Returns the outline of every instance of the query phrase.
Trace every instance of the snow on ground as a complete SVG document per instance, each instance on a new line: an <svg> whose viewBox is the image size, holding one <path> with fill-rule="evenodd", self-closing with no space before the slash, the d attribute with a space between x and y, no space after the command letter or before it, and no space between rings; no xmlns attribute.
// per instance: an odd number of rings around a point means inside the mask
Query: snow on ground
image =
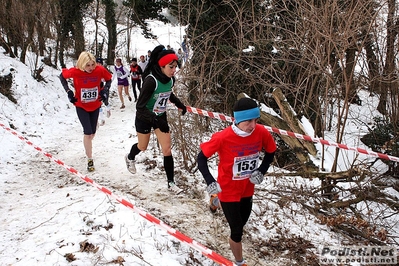
<svg viewBox="0 0 399 266"><path fill-rule="evenodd" d="M177 183L186 189L184 194L174 197L167 191L166 178L162 170L162 157L153 136L148 149L137 157L138 174L132 175L126 170L124 156L137 139L134 127L135 104L126 100L127 106L124 110L119 109L119 100L115 93L115 82L112 88L113 94L111 100L112 114L98 130L93 143L93 151L96 170L93 174L86 171L86 161L82 141L82 129L75 112L58 80L59 71L46 66L43 74L47 82L37 83L30 75L32 67L23 64L0 53L0 75L12 73L14 78L12 89L18 104L13 103L0 93L0 123L10 127L34 144L29 145L0 126L0 198L0 260L2 265L107 265L111 263L122 265L217 265L211 259L172 236L166 231L87 183L34 148L39 147L67 165L72 167L98 184L111 190L113 194L130 202L137 208L157 217L166 224L230 260L232 256L227 240L229 235L227 223L220 211L213 216L208 209L204 182L198 173L190 174L179 169L181 162L175 157ZM326 244L340 244L343 239L295 204L282 207L281 199L271 192L277 187L319 187L319 180L306 180L296 177L269 177L258 189L254 199L254 212L249 221L243 242L244 254L250 265L290 265L291 261L282 254L267 253L262 241L272 240L285 231L287 236L296 236L309 240L316 246ZM167 32L162 24L156 24L154 31L163 32L158 41L166 45L179 42L181 28L167 26ZM137 37L136 45L150 50L149 44ZM281 169L273 167L269 171L282 173ZM188 114L182 119L189 119L195 114ZM354 142L347 145L356 146L361 143ZM259 204L265 201L267 208Z"/></svg>

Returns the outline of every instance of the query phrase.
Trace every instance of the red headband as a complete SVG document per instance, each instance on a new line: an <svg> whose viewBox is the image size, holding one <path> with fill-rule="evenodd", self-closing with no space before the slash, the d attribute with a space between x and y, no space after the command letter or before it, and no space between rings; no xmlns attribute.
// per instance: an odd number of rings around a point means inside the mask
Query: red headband
<svg viewBox="0 0 399 266"><path fill-rule="evenodd" d="M167 54L159 59L158 61L158 65L161 67L163 67L172 62L173 61L178 61L178 58L176 54L174 53L169 53L171 54Z"/></svg>

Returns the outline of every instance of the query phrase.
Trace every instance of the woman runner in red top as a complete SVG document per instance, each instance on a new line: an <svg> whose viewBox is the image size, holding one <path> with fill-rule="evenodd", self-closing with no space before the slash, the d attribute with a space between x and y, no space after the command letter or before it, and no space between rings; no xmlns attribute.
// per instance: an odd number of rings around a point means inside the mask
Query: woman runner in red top
<svg viewBox="0 0 399 266"><path fill-rule="evenodd" d="M260 110L255 101L249 98L242 98L234 104L234 116L235 120L233 125L223 130L212 135L210 140L200 145L201 150L197 160L199 169L207 184L207 191L211 196L211 205L217 196L222 209L230 228L230 235L229 244L236 261L236 265L246 265L242 252L242 242L243 228L248 221L252 208L252 200L255 184L260 184L263 180L264 176L273 160L276 149L276 145L274 140L271 135L264 126L257 124L257 120L260 116ZM217 182L210 172L207 163L208 158L218 152L219 160ZM261 150L265 153L260 165L258 167Z"/></svg>
<svg viewBox="0 0 399 266"><path fill-rule="evenodd" d="M102 100L107 107L108 105L109 90L113 76L103 66L96 64L96 58L91 53L84 51L79 56L76 66L69 69L62 69L62 72L59 77L64 89L68 95L69 101L75 105L77 114L83 128L83 142L86 155L88 159L88 171L95 171L92 153L92 141L96 132L99 113ZM73 78L74 92L69 88L67 79ZM103 79L106 83L102 89L100 85Z"/></svg>
<svg viewBox="0 0 399 266"><path fill-rule="evenodd" d="M141 90L141 76L143 72L142 68L137 64L137 58L132 58L132 61L130 65L130 69L131 81L133 93L135 100L135 102L137 102L137 98L136 85L139 93Z"/></svg>

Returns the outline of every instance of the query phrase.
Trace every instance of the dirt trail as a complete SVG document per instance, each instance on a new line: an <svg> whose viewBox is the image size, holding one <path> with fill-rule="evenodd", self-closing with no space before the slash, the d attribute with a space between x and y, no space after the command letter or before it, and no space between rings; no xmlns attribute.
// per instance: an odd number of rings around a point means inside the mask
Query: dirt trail
<svg viewBox="0 0 399 266"><path fill-rule="evenodd" d="M63 132L63 137L58 140L59 147L47 148L52 155L92 179L98 184L110 189L114 194L130 201L137 207L141 208L160 219L167 224L201 244L206 246L228 259L232 259L232 255L228 245L229 230L223 215L220 211L213 215L208 208L208 198L204 191L205 186L200 177L185 173L178 169L179 162L175 159L176 173L176 182L185 190L180 196L172 195L167 189L166 177L162 168L162 159L153 134L147 151L141 153L137 158L137 174L133 175L128 172L125 165L124 156L137 139L134 127L135 102L126 102L126 109L119 109L118 98L113 98L114 106L111 112L111 117L107 118L104 126L99 127L93 142L93 154L96 171L89 174L86 169L86 161L82 141L82 130L77 117L69 132ZM87 185L81 180L53 162L49 163L49 159L33 150L34 156L26 163L30 166L22 165L18 166L22 173L34 169L40 177L30 181L26 180L30 186L17 188L28 198L35 197L35 189L41 194L40 187L51 182L54 189L61 188L70 185ZM245 256L250 265L282 265L281 261L274 264L260 256L256 248L252 247L250 242L243 242ZM109 151L102 143L113 142L113 149ZM70 115L76 115L72 110ZM33 189L32 184L36 185Z"/></svg>

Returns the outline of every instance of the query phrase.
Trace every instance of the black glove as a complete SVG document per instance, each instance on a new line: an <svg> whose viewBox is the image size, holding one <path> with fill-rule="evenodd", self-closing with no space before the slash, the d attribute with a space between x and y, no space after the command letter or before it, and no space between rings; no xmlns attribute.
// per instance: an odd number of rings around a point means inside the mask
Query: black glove
<svg viewBox="0 0 399 266"><path fill-rule="evenodd" d="M169 133L170 130L168 125L167 121L156 117L154 120L155 125L159 128L161 132L168 133Z"/></svg>
<svg viewBox="0 0 399 266"><path fill-rule="evenodd" d="M108 106L109 102L108 103L109 94L109 90L105 88L104 87L101 91L100 89L100 100L103 101L106 106Z"/></svg>
<svg viewBox="0 0 399 266"><path fill-rule="evenodd" d="M71 90L70 90L67 92L69 101L73 104L76 104L74 103L78 101L77 100L74 96L74 92Z"/></svg>
<svg viewBox="0 0 399 266"><path fill-rule="evenodd" d="M180 109L182 109L182 111L181 115L184 115L187 111L187 109L185 105L179 101L175 103L175 106Z"/></svg>
<svg viewBox="0 0 399 266"><path fill-rule="evenodd" d="M182 105L184 106L181 106L182 111L181 115L184 115L187 111L187 110L186 106Z"/></svg>

